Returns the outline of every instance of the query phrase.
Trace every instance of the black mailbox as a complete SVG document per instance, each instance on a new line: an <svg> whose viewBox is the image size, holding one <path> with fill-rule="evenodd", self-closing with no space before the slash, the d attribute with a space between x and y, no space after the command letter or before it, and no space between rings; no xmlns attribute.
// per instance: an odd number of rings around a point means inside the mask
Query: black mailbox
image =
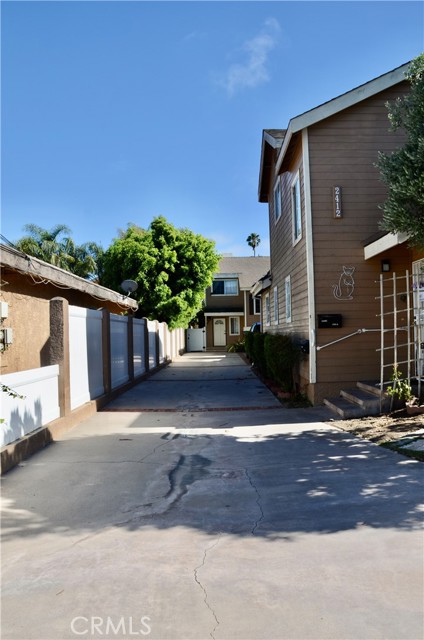
<svg viewBox="0 0 424 640"><path fill-rule="evenodd" d="M310 341L307 339L305 339L300 342L300 351L305 354L309 354L310 352Z"/></svg>
<svg viewBox="0 0 424 640"><path fill-rule="evenodd" d="M342 319L342 314L318 314L318 328L340 328L343 326Z"/></svg>

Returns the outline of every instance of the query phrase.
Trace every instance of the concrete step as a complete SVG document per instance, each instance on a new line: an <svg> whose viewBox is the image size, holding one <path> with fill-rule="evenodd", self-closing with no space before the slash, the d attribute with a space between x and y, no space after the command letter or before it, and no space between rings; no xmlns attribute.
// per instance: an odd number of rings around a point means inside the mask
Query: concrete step
<svg viewBox="0 0 424 640"><path fill-rule="evenodd" d="M365 391L378 397L380 397L380 383L375 381L357 381L357 387ZM383 390L387 389L388 386L393 383L385 382L383 386Z"/></svg>
<svg viewBox="0 0 424 640"><path fill-rule="evenodd" d="M375 395L358 387L340 391L340 396L349 402L359 406L363 409L366 415L378 415L380 412L380 399Z"/></svg>
<svg viewBox="0 0 424 640"><path fill-rule="evenodd" d="M341 397L337 397L335 398L328 398L324 399L324 404L344 419L348 419L353 418L362 417L366 415L364 408L357 404L355 404Z"/></svg>
<svg viewBox="0 0 424 640"><path fill-rule="evenodd" d="M379 401L380 397L380 383L371 381L361 381L357 383L357 387L362 390L367 392L375 396ZM392 399L386 392L387 387L393 384L392 382L384 382L383 387L384 392L383 399L381 406L381 412L386 413L390 411L392 406L393 406Z"/></svg>

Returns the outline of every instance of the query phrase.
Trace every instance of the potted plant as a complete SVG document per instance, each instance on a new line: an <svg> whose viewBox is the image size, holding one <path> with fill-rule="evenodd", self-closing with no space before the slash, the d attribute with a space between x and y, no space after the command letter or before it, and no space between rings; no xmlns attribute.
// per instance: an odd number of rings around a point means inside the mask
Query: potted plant
<svg viewBox="0 0 424 640"><path fill-rule="evenodd" d="M408 415L417 415L424 414L424 405L420 403L419 399L415 396L411 396L411 398L405 402L406 411Z"/></svg>

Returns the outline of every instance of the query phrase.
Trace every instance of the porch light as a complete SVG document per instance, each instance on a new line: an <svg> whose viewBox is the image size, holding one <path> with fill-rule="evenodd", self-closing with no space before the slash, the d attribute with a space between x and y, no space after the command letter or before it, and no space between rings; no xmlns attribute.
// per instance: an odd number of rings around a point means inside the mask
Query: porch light
<svg viewBox="0 0 424 640"><path fill-rule="evenodd" d="M383 259L381 262L381 271L384 272L390 272L391 270L390 260L386 259Z"/></svg>

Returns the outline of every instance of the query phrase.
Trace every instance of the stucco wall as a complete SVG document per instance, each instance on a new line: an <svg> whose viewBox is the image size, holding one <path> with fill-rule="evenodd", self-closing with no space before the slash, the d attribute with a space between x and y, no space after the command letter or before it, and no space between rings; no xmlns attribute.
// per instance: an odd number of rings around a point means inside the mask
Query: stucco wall
<svg viewBox="0 0 424 640"><path fill-rule="evenodd" d="M13 331L13 343L1 354L1 374L23 371L49 365L49 355L50 315L49 308L49 301L32 297L28 295L2 290L2 300L9 304L8 318L4 320L3 327L10 327Z"/></svg>

